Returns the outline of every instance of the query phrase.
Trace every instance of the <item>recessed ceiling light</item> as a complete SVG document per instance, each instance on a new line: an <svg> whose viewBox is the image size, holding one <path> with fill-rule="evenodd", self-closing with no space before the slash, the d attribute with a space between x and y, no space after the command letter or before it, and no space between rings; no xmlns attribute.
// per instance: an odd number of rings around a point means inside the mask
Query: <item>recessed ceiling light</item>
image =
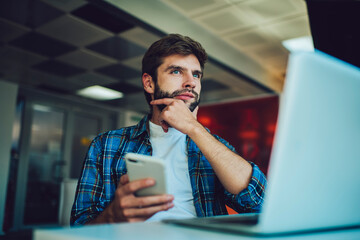
<svg viewBox="0 0 360 240"><path fill-rule="evenodd" d="M304 36L306 37L302 37L286 40L282 42L283 46L291 52L301 51L305 51L312 52L314 51L313 41L311 36Z"/></svg>
<svg viewBox="0 0 360 240"><path fill-rule="evenodd" d="M97 100L111 100L121 98L123 97L123 93L115 90L103 87L98 85L93 85L95 86L88 87L77 91L76 94L84 97L91 98Z"/></svg>

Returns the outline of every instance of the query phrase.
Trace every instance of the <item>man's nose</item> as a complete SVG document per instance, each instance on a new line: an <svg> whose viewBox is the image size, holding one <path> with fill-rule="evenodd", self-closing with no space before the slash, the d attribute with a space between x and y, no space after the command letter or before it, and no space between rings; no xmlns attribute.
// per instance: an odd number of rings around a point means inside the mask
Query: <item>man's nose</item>
<svg viewBox="0 0 360 240"><path fill-rule="evenodd" d="M196 80L192 73L188 74L186 74L184 78L184 80L183 87L186 88L195 88L196 84Z"/></svg>

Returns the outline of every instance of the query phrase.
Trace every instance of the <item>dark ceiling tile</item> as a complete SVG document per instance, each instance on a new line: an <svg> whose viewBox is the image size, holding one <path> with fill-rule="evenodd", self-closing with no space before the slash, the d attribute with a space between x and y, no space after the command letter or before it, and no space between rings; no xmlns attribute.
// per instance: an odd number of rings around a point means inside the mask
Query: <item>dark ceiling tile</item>
<svg viewBox="0 0 360 240"><path fill-rule="evenodd" d="M126 105L127 101L126 98L119 98L121 99L116 99L104 101L101 102L106 102L106 104L113 106L119 107L117 106L122 106Z"/></svg>
<svg viewBox="0 0 360 240"><path fill-rule="evenodd" d="M109 12L91 4L88 4L75 10L70 13L85 20L86 20L94 24L104 28L114 33L119 33L125 31L134 27L134 25L127 22L115 15L110 13Z"/></svg>
<svg viewBox="0 0 360 240"><path fill-rule="evenodd" d="M85 72L85 70L84 69L73 66L54 60L49 60L33 66L33 68L47 73L56 75L62 77L69 77Z"/></svg>
<svg viewBox="0 0 360 240"><path fill-rule="evenodd" d="M1 1L0 6L0 17L4 18L9 20L31 28L35 28L64 14L65 13L41 1L37 0L38 1L30 0L12 0L10 1Z"/></svg>
<svg viewBox="0 0 360 240"><path fill-rule="evenodd" d="M21 26L18 24L0 18L0 41L5 43L17 38L26 33L29 31L26 27Z"/></svg>
<svg viewBox="0 0 360 240"><path fill-rule="evenodd" d="M44 90L48 92L56 93L59 94L63 94L68 95L66 94L71 94L74 92L67 90L69 89L64 89L59 87L47 85L45 84L41 84L36 87L43 90Z"/></svg>
<svg viewBox="0 0 360 240"><path fill-rule="evenodd" d="M112 57L119 60L122 60L138 56L141 56L145 54L146 50L146 49L142 47L124 39L115 36L115 37L108 38L97 43L91 45L86 47L88 48L99 53Z"/></svg>
<svg viewBox="0 0 360 240"><path fill-rule="evenodd" d="M142 92L143 90L144 89L125 82L121 82L123 83L119 83L108 85L105 87L110 88L114 90L119 91L125 94L128 94Z"/></svg>
<svg viewBox="0 0 360 240"><path fill-rule="evenodd" d="M35 32L30 32L10 42L9 44L20 48L26 50L43 55L49 57L55 57L66 53L72 51L76 49L74 46L46 36L42 34Z"/></svg>
<svg viewBox="0 0 360 240"><path fill-rule="evenodd" d="M229 87L212 79L207 79L203 81L202 80L201 91L203 92L219 90L222 90L229 89Z"/></svg>
<svg viewBox="0 0 360 240"><path fill-rule="evenodd" d="M111 77L112 77L121 81L125 81L125 80L138 77L140 82L141 74L141 72L125 66L120 64L114 64L109 66L98 69L95 71Z"/></svg>

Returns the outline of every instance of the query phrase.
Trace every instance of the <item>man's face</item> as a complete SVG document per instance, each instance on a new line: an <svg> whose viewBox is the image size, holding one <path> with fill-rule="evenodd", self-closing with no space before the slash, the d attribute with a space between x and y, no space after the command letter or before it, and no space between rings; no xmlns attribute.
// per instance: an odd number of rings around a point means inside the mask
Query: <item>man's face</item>
<svg viewBox="0 0 360 240"><path fill-rule="evenodd" d="M170 55L172 56L165 57L163 62L157 70L157 79L154 92L154 99L169 98L174 98L183 100L192 112L197 107L200 101L201 80L202 74L200 64L195 55L181 56L183 55ZM158 105L161 112L166 106L164 105Z"/></svg>

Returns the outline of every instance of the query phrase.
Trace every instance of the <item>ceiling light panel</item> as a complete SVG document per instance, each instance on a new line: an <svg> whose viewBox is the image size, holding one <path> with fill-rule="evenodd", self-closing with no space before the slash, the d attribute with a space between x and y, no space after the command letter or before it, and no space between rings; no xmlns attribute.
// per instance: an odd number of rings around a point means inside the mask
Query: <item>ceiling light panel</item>
<svg viewBox="0 0 360 240"><path fill-rule="evenodd" d="M84 97L93 99L98 100L109 100L121 98L123 97L123 93L107 88L97 85L89 87L77 91L76 94Z"/></svg>

